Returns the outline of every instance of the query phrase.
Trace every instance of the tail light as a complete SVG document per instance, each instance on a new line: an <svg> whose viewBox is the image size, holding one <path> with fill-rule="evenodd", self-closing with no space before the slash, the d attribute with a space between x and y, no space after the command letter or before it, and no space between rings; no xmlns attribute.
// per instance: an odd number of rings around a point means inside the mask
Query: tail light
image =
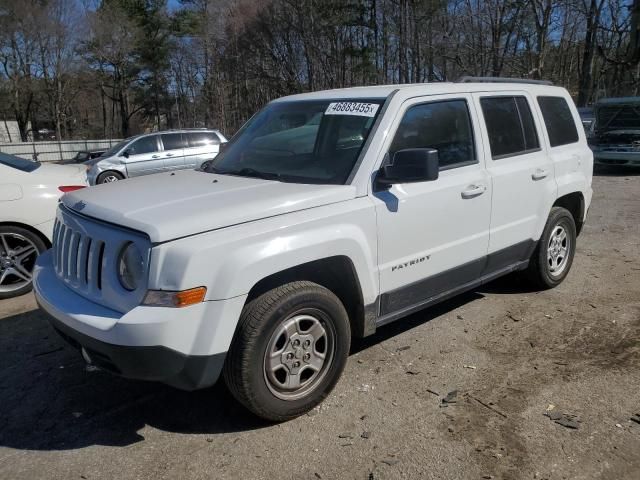
<svg viewBox="0 0 640 480"><path fill-rule="evenodd" d="M58 188L61 192L66 193L74 191L85 188L87 187L83 185L70 185L68 186L59 186Z"/></svg>

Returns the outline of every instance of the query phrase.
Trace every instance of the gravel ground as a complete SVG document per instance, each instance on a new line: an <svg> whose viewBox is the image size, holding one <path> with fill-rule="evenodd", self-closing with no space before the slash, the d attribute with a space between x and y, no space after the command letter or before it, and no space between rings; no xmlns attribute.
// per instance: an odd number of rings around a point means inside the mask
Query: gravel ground
<svg viewBox="0 0 640 480"><path fill-rule="evenodd" d="M630 420L640 409L640 175L624 172L594 177L594 199L570 275L558 289L542 292L531 291L516 277L507 277L478 290L380 329L376 335L354 345L345 373L329 400L310 414L278 426L257 420L238 406L222 386L188 394L164 386L120 379L103 372L88 370L75 352L62 343L39 312L31 295L0 302L0 479L62 478L66 479L133 478L390 479L394 478L467 479L640 479L640 425ZM552 404L551 417L569 413L577 429L562 426L543 414ZM456 389L458 401L442 408L442 397Z"/></svg>

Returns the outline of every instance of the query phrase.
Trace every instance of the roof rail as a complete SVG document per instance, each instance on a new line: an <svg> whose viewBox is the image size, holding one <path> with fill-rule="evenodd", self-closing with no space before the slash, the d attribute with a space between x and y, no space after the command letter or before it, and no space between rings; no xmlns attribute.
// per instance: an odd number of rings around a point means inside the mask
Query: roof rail
<svg viewBox="0 0 640 480"><path fill-rule="evenodd" d="M470 83L474 82L483 83L519 83L528 84L549 85L553 85L553 82L546 80L538 80L517 78L499 77L485 77L463 76L457 80L457 83Z"/></svg>

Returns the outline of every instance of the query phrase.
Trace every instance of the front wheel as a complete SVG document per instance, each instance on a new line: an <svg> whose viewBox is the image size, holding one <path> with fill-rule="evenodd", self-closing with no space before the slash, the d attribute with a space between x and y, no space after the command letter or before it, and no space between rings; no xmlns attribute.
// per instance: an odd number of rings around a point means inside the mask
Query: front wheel
<svg viewBox="0 0 640 480"><path fill-rule="evenodd" d="M531 258L527 272L528 276L533 283L540 288L547 289L557 286L567 277L572 264L576 247L576 226L572 214L563 207L553 207L551 211L539 242Z"/></svg>
<svg viewBox="0 0 640 480"><path fill-rule="evenodd" d="M329 290L313 282L300 281L286 284L263 294L246 305L242 312L238 328L227 357L223 373L226 384L235 398L256 415L271 421L284 421L300 415L312 409L326 398L337 382L346 363L350 345L350 327L347 312L338 298Z"/></svg>

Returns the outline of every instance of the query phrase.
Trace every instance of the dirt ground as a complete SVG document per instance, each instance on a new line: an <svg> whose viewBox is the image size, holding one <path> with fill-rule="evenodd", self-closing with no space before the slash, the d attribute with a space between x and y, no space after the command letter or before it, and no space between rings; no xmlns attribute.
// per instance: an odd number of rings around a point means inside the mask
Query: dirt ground
<svg viewBox="0 0 640 480"><path fill-rule="evenodd" d="M345 372L330 399L310 414L284 424L269 425L253 417L236 404L222 386L194 393L180 392L164 386L120 379L99 371L89 371L77 353L63 344L38 311L32 295L0 302L0 479L194 478L211 479L491 479L640 479L640 425L630 419L640 412L640 175L629 172L611 172L594 178L594 198L570 276L557 290L533 292L517 278L507 277L474 292L380 329L375 336L355 344ZM550 415L575 414L576 430L562 426L543 414L553 405ZM457 403L442 408L442 397L457 389Z"/></svg>

